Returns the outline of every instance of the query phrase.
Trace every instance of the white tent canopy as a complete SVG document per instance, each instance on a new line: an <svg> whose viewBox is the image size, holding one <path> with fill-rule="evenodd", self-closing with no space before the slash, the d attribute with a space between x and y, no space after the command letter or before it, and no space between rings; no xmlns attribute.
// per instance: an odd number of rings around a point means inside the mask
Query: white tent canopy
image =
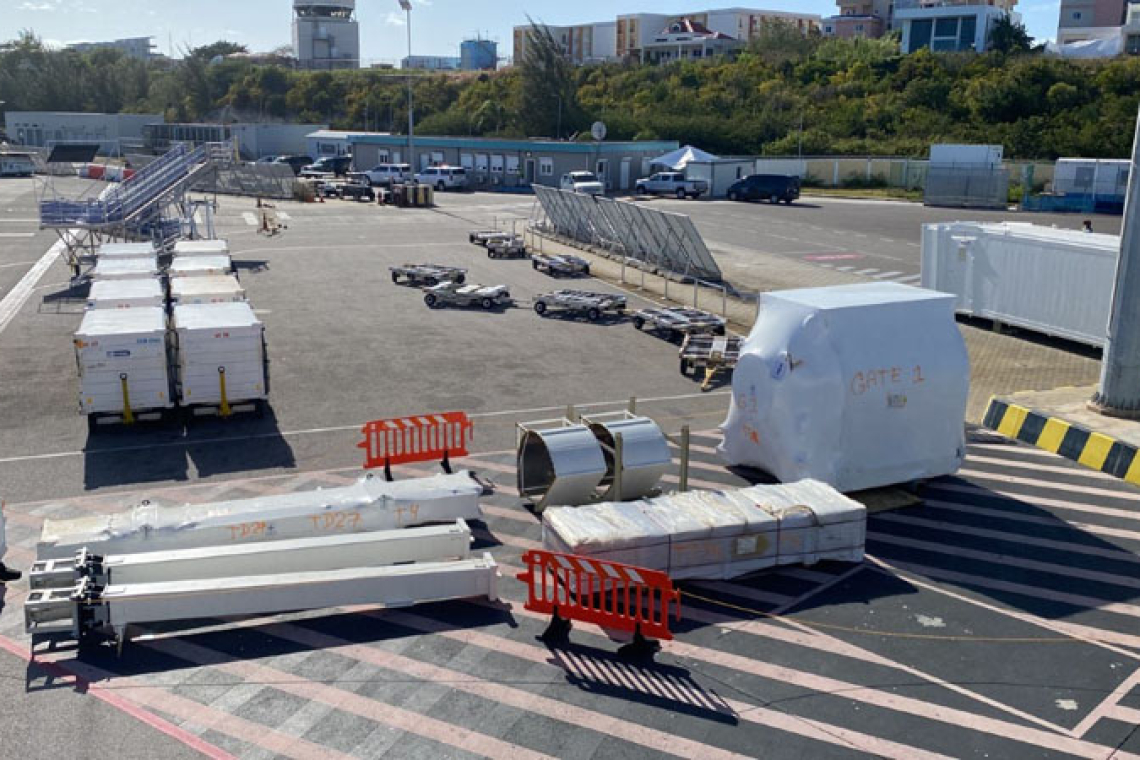
<svg viewBox="0 0 1140 760"><path fill-rule="evenodd" d="M690 145L656 158L651 162L651 166L661 166L681 171L692 161L715 161L718 157L701 150Z"/></svg>

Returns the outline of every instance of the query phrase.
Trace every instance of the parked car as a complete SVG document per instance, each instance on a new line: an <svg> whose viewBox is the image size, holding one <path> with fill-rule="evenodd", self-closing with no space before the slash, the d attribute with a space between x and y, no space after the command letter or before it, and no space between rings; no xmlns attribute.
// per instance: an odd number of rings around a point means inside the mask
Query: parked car
<svg viewBox="0 0 1140 760"><path fill-rule="evenodd" d="M383 163L365 172L372 185L386 187L396 183L406 182L413 178L412 168L410 164L401 164Z"/></svg>
<svg viewBox="0 0 1140 760"><path fill-rule="evenodd" d="M349 172L346 176L345 181L339 184L338 193L341 199L349 199L375 201L376 197L367 173Z"/></svg>
<svg viewBox="0 0 1140 760"><path fill-rule="evenodd" d="M658 172L647 178L639 179L635 184L635 192L640 195L673 195L680 199L687 197L696 198L708 192L709 186L705 180L688 180L682 172Z"/></svg>
<svg viewBox="0 0 1140 760"><path fill-rule="evenodd" d="M274 163L278 160L278 156L269 155L271 156L264 156L259 158L254 162L259 164Z"/></svg>
<svg viewBox="0 0 1140 760"><path fill-rule="evenodd" d="M449 189L463 189L467 187L467 173L465 168L459 167L438 166L427 168L415 175L415 180L419 183L433 186L438 191L443 191Z"/></svg>
<svg viewBox="0 0 1140 760"><path fill-rule="evenodd" d="M560 182L560 189L580 193L592 195L604 195L604 187L602 183L594 173L587 171L575 171L563 175Z"/></svg>
<svg viewBox="0 0 1140 760"><path fill-rule="evenodd" d="M274 163L281 164L288 164L292 169L296 176L305 168L313 163L312 157L304 155L283 155L275 158Z"/></svg>
<svg viewBox="0 0 1140 760"><path fill-rule="evenodd" d="M759 174L748 176L737 181L728 188L727 195L728 199L736 201L767 200L775 205L781 201L790 204L800 196L800 180L798 176L782 175Z"/></svg>
<svg viewBox="0 0 1140 760"><path fill-rule="evenodd" d="M338 176L342 176L348 172L351 167L352 161L352 156L327 156L319 159L315 162L303 168L299 175L303 177L319 177L331 174Z"/></svg>

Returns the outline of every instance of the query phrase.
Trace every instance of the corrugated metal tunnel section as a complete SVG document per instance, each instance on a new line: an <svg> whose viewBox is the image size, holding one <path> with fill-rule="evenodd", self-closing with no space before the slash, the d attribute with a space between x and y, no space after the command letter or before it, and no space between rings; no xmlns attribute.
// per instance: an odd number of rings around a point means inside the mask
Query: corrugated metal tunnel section
<svg viewBox="0 0 1140 760"><path fill-rule="evenodd" d="M689 216L660 211L638 204L534 185L533 189L545 218L535 219L538 224L554 234L631 259L651 267L706 281L719 282L724 279L721 271Z"/></svg>

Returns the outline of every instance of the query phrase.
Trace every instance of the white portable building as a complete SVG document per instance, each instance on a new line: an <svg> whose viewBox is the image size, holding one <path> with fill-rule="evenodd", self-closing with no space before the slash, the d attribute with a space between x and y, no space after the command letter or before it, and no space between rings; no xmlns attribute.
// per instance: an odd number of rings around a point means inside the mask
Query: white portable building
<svg viewBox="0 0 1140 760"><path fill-rule="evenodd" d="M120 309L144 307L157 307L161 308L165 306L165 294L161 283L157 277L121 280L105 280L92 283L87 300L87 309Z"/></svg>
<svg viewBox="0 0 1140 760"><path fill-rule="evenodd" d="M235 275L208 275L203 276L176 277L170 281L170 297L172 305L189 304L206 304L246 301L246 292Z"/></svg>
<svg viewBox="0 0 1140 760"><path fill-rule="evenodd" d="M952 296L894 283L874 283L826 288L794 290L762 294L759 318L743 347L734 374L732 400L719 452L727 463L761 468L785 483L812 478L849 492L956 473L965 455L965 416L971 373L965 343L955 321Z"/></svg>
<svg viewBox="0 0 1140 760"><path fill-rule="evenodd" d="M197 276L221 276L233 273L232 259L227 255L196 255L194 256L174 256L169 269L169 273L172 279L180 277Z"/></svg>
<svg viewBox="0 0 1140 760"><path fill-rule="evenodd" d="M1103 348L1106 337L1120 244L1119 236L1060 229L1022 223L953 222L923 226L922 286L953 295L957 312Z"/></svg>
<svg viewBox="0 0 1140 760"><path fill-rule="evenodd" d="M152 254L144 258L127 258L123 259L109 258L99 258L91 272L92 281L135 279L156 277L159 273L156 255Z"/></svg>
<svg viewBox="0 0 1140 760"><path fill-rule="evenodd" d="M1093 195L1117 197L1123 199L1126 194L1131 164L1129 159L1101 159L1061 158L1056 161L1053 182L1053 192L1061 194Z"/></svg>
<svg viewBox="0 0 1140 760"><path fill-rule="evenodd" d="M219 404L222 400L222 384L224 375L225 397L229 403L266 399L268 395L268 374L263 325L257 318L249 303L185 304L173 308L172 329L175 347L176 375L180 400L183 405Z"/></svg>
<svg viewBox="0 0 1140 760"><path fill-rule="evenodd" d="M216 239L210 240L182 240L175 243L173 250L174 256L207 256L230 255L228 240Z"/></svg>
<svg viewBox="0 0 1140 760"><path fill-rule="evenodd" d="M80 407L84 414L123 413L128 399L132 411L141 410L168 409L174 405L171 397L168 368L166 315L163 309L156 307L141 307L120 310L98 309L87 311L74 339L80 382ZM124 380L127 393L125 399Z"/></svg>
<svg viewBox="0 0 1140 760"><path fill-rule="evenodd" d="M153 242L142 242L140 243L105 243L99 246L96 258L100 260L107 259L149 259L156 256L158 252Z"/></svg>

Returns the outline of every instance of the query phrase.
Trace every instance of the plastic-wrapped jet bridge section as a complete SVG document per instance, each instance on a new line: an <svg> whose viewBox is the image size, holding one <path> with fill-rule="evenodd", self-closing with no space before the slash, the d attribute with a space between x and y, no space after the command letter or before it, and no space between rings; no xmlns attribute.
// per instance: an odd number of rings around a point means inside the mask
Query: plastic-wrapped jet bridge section
<svg viewBox="0 0 1140 760"><path fill-rule="evenodd" d="M719 282L724 278L720 269L690 218L684 215L664 212L632 203L544 187L536 184L533 189L552 232L585 244L600 246L618 255L625 256L662 269L708 281Z"/></svg>

